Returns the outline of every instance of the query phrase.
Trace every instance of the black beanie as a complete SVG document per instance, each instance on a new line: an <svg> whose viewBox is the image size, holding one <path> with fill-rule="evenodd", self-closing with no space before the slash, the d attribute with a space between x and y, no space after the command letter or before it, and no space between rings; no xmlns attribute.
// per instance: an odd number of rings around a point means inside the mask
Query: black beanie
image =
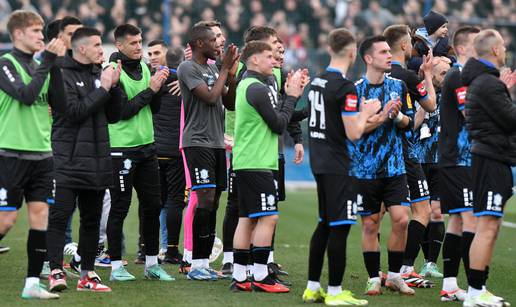
<svg viewBox="0 0 516 307"><path fill-rule="evenodd" d="M424 24L426 29L427 29L428 35L432 35L434 33L443 25L448 22L446 18L442 15L434 11L430 11L427 15L423 17Z"/></svg>

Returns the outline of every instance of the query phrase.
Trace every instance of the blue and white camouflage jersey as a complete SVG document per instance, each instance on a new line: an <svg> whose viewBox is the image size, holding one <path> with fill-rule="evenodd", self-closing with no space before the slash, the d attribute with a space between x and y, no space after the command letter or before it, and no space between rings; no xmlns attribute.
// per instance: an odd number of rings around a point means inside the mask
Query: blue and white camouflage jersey
<svg viewBox="0 0 516 307"><path fill-rule="evenodd" d="M403 154L403 135L404 131L396 126L392 120L388 120L370 133L363 135L362 138L354 143L348 140L348 149L350 153L351 166L349 175L361 179L372 179L393 177L405 174L405 166ZM407 92L405 84L400 80L385 75L383 83L379 84L372 84L364 77L356 82L355 84L359 105L363 97L365 100L372 99L379 99L382 104L382 109L391 100L401 99L402 107L401 111L406 114L413 107L406 105L411 102L407 100Z"/></svg>
<svg viewBox="0 0 516 307"><path fill-rule="evenodd" d="M425 116L423 122L419 128L415 132L415 139L417 143L419 163L432 164L438 163L439 159L438 144L440 129L440 105L441 95L439 92L437 95L437 107L435 111L430 113L425 112Z"/></svg>

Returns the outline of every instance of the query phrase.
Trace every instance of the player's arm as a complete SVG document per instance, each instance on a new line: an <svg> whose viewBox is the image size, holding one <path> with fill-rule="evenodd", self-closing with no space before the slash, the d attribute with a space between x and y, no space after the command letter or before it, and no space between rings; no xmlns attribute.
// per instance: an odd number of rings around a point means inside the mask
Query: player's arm
<svg viewBox="0 0 516 307"><path fill-rule="evenodd" d="M425 111L423 108L420 108L416 111L416 115L414 117L414 129L418 129L420 127L424 120L426 112Z"/></svg>
<svg viewBox="0 0 516 307"><path fill-rule="evenodd" d="M231 111L234 111L235 109L236 94L236 90L238 83L238 79L237 81L236 75L240 61L238 59L233 65L229 71L228 74L228 78L227 82L228 84L227 91L223 94L222 101L225 108Z"/></svg>
<svg viewBox="0 0 516 307"><path fill-rule="evenodd" d="M105 105L105 112L108 123L112 124L117 122L121 119L122 107L122 89L118 86L113 86L109 92L110 96L108 100Z"/></svg>
<svg viewBox="0 0 516 307"><path fill-rule="evenodd" d="M436 94L435 89L432 82L433 74L433 57L430 49L428 56L423 55L423 62L420 67L420 71L423 75L424 79L420 80L417 75L414 74L413 80L417 80L417 85L410 82L407 85L412 95L415 95L416 99L421 106L425 111L430 113L435 111L437 106L436 99Z"/></svg>
<svg viewBox="0 0 516 307"><path fill-rule="evenodd" d="M56 59L57 55L48 51L44 51L43 56L43 60L36 70L29 84L25 85L21 77L17 72L13 64L8 59L3 59L0 63L1 68L0 77L0 89L13 98L19 101L25 105L30 106L35 102L39 95L49 73Z"/></svg>
<svg viewBox="0 0 516 307"><path fill-rule="evenodd" d="M51 108L59 112L65 112L67 101L66 96L66 92L64 84L63 76L60 68L53 66L50 71L50 78L48 94L48 102Z"/></svg>
<svg viewBox="0 0 516 307"><path fill-rule="evenodd" d="M369 121L373 116L377 116L376 113L381 109L381 105L380 101L376 99L367 102L363 99L359 102L353 87L351 90L337 98L339 102L342 102L341 109L341 115L347 138L353 142L361 138L363 134L367 132L366 128L372 129L368 132L375 130L377 126L373 127L372 123L377 121Z"/></svg>

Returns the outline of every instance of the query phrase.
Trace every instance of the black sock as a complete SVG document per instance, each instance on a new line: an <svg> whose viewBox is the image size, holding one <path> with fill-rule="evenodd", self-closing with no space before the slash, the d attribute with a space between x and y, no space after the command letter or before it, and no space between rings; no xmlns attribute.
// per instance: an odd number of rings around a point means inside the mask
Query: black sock
<svg viewBox="0 0 516 307"><path fill-rule="evenodd" d="M343 226L331 227L328 240L328 262L329 286L341 286L346 266L346 248L348 233L349 235L350 225L341 225Z"/></svg>
<svg viewBox="0 0 516 307"><path fill-rule="evenodd" d="M469 266L469 253L471 245L472 242L475 234L471 232L463 232L462 235L462 258L465 271L466 274L468 274Z"/></svg>
<svg viewBox="0 0 516 307"><path fill-rule="evenodd" d="M247 258L247 265L253 266L252 265L254 264L252 251L254 246L251 243L250 247L249 251L250 251Z"/></svg>
<svg viewBox="0 0 516 307"><path fill-rule="evenodd" d="M411 220L408 225L407 234L408 232L406 246L404 254L402 257L402 265L413 266L419 252L421 242L422 242L426 228L423 224L415 220Z"/></svg>
<svg viewBox="0 0 516 307"><path fill-rule="evenodd" d="M230 205L228 199L228 204L226 210L223 222L223 246L224 252L229 252L233 250L233 240L239 218L238 215L238 209L234 210Z"/></svg>
<svg viewBox="0 0 516 307"><path fill-rule="evenodd" d="M477 270L473 269L469 269L468 272L468 285L478 290L482 290L483 286L485 285L486 277L486 272L484 271Z"/></svg>
<svg viewBox="0 0 516 307"><path fill-rule="evenodd" d="M421 243L421 249L423 253L425 261L427 261L429 257L430 240L429 235L430 237L430 231L432 227L432 221L425 230L425 233L423 239Z"/></svg>
<svg viewBox="0 0 516 307"><path fill-rule="evenodd" d="M443 244L443 270L444 278L451 277L457 277L458 273L461 256L461 243L462 237L451 233L446 233Z"/></svg>
<svg viewBox="0 0 516 307"><path fill-rule="evenodd" d="M429 246L428 257L424 257L430 262L436 263L439 256L444 236L445 231L445 227L444 222L441 221L437 222L430 222L429 239Z"/></svg>
<svg viewBox="0 0 516 307"><path fill-rule="evenodd" d="M380 252L378 251L370 251L366 252L363 252L364 264L365 262L366 269L370 278L379 277L380 263Z"/></svg>
<svg viewBox="0 0 516 307"><path fill-rule="evenodd" d="M2 240L5 235L6 234L0 234L0 242Z"/></svg>
<svg viewBox="0 0 516 307"><path fill-rule="evenodd" d="M486 284L489 277L489 266L486 266L485 269L485 284Z"/></svg>
<svg viewBox="0 0 516 307"><path fill-rule="evenodd" d="M308 276L308 280L313 281L319 281L321 274L324 261L325 251L327 246L329 234L329 227L323 223L318 223L317 227L313 234L310 242L309 259Z"/></svg>
<svg viewBox="0 0 516 307"><path fill-rule="evenodd" d="M27 277L39 277L45 260L47 250L46 249L46 231L30 229L28 236L27 244L28 266Z"/></svg>
<svg viewBox="0 0 516 307"><path fill-rule="evenodd" d="M210 213L207 209L201 208L196 208L193 221L193 244L192 259L206 259L206 249L209 244L210 238ZM208 258L209 256L211 251L208 251Z"/></svg>
<svg viewBox="0 0 516 307"><path fill-rule="evenodd" d="M271 250L269 246L254 246L252 249L252 254L253 262L257 264L263 265L267 265L268 258ZM260 281L264 279L257 279L257 272L255 271L253 275L255 280ZM255 269L256 270L256 266Z"/></svg>
<svg viewBox="0 0 516 307"><path fill-rule="evenodd" d="M210 213L210 222L209 235L209 239L208 244L205 250L206 253L205 258L209 258L210 255L212 251L216 235L216 223L217 211L213 209Z"/></svg>
<svg viewBox="0 0 516 307"><path fill-rule="evenodd" d="M179 254L178 245L167 245L167 249L166 254L169 256L175 256Z"/></svg>
<svg viewBox="0 0 516 307"><path fill-rule="evenodd" d="M244 249L234 249L233 251L234 263L239 265L246 266L248 263L250 256L250 250ZM241 282L245 280L239 280Z"/></svg>
<svg viewBox="0 0 516 307"><path fill-rule="evenodd" d="M404 252L400 251L388 251L388 268L389 272L399 273L402 266Z"/></svg>

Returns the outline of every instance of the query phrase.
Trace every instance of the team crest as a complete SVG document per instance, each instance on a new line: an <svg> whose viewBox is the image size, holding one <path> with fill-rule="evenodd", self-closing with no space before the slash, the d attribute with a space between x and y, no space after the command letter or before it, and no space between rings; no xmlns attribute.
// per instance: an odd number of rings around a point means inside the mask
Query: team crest
<svg viewBox="0 0 516 307"><path fill-rule="evenodd" d="M276 199L274 195L273 197L272 193L271 195L268 195L267 200L268 207L269 206L274 206L275 204Z"/></svg>
<svg viewBox="0 0 516 307"><path fill-rule="evenodd" d="M208 170L204 169L203 168L200 172L200 178L204 180L208 178L209 176Z"/></svg>
<svg viewBox="0 0 516 307"><path fill-rule="evenodd" d="M7 199L7 190L5 188L1 188L0 191L0 205L4 205L8 203L6 201Z"/></svg>
<svg viewBox="0 0 516 307"><path fill-rule="evenodd" d="M127 159L123 161L124 165L124 167L126 170L130 170L132 166L132 161L129 159Z"/></svg>

